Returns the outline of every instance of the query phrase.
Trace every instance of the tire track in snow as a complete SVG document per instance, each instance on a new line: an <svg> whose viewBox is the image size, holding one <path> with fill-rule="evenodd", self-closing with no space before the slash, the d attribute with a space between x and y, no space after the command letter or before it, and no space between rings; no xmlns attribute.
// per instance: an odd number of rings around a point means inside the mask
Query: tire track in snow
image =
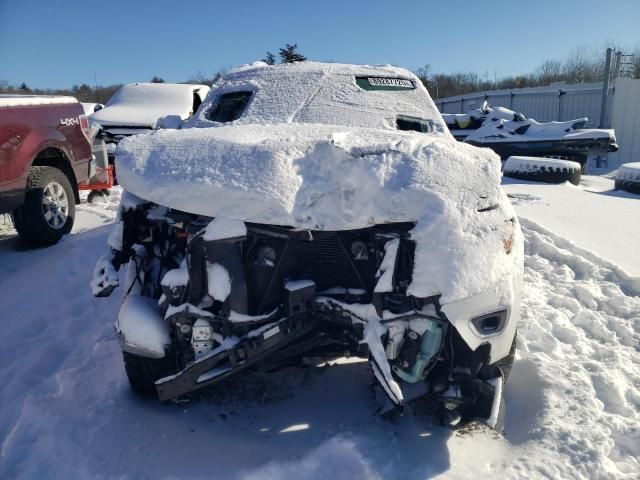
<svg viewBox="0 0 640 480"><path fill-rule="evenodd" d="M112 318L117 312L118 296L105 301L67 302L61 299L89 296L86 284L94 254L104 246L104 234L88 234L49 250L27 253L6 280L19 281L39 291L49 290L48 300L29 309L30 293L6 299L16 321L6 325L15 344L5 352L7 363L0 371L6 382L3 398L11 407L0 425L5 429L0 470L26 479L65 467L73 478L122 475L125 470L132 479L145 471L145 459L136 459L138 451L159 462L166 457L178 466L190 465L204 452L230 444L241 450L250 444L254 457L296 457L254 471L289 478L305 470L306 466L326 462L326 454L335 443L336 432L350 431L355 433L346 462L363 461L358 470L370 474L369 465L384 473L422 478L447 468L444 477L468 478L473 471L510 478L639 478L640 429L640 362L638 350L640 326L640 298L632 294L633 286L618 269L528 221L523 221L526 244L525 286L517 361L507 388L507 422L504 440L481 435L452 439L439 450L415 436L426 427L407 419L397 425L375 423L365 412L369 409L359 390L349 391L345 386L357 381L352 375L341 384L348 394L339 427L330 427L322 414L309 414L309 404L295 414L318 429L317 437L330 439L314 448L315 441L303 445L295 452L272 436L267 443L240 419L220 421L194 432L183 425L198 425L224 409L208 404L189 406L189 412L130 399L115 342L110 336ZM292 402L269 406L269 411L240 400L237 408L258 421L294 420L291 407L300 409L305 395L315 398L325 390L331 392L337 385L318 381L299 391ZM69 266L65 256L47 257L62 249L84 260ZM438 428L426 429L436 438L444 435ZM35 272L49 272L49 277L36 276Z"/></svg>
<svg viewBox="0 0 640 480"><path fill-rule="evenodd" d="M522 228L525 234L525 285L517 362L513 370L514 380L511 395L525 401L535 388L542 389L543 408L528 431L523 433L523 425L506 426L506 438L515 443L522 441L533 449L514 461L512 468L522 474L535 468L530 457L556 458L544 465L544 475L567 478L638 478L640 474L640 352L640 297L624 294L635 290L633 282L611 264L600 264L578 253L567 240L556 236L527 220ZM534 382L519 383L517 379L521 367L535 367ZM526 411L526 405L514 405L516 411ZM512 410L510 422L519 420Z"/></svg>

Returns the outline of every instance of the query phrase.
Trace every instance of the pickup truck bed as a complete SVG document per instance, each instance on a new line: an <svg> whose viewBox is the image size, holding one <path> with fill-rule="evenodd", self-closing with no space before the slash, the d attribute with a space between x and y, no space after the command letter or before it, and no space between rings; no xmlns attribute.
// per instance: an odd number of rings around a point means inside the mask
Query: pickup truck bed
<svg viewBox="0 0 640 480"><path fill-rule="evenodd" d="M0 213L11 213L19 234L30 243L49 244L57 242L62 235L70 230L73 224L75 205L79 200L77 184L88 181L91 146L88 139L88 123L81 105L74 97L0 95ZM62 226L59 214L56 224L51 224L51 210L62 195L68 200ZM65 194L51 193L61 187ZM48 184L39 184L48 179Z"/></svg>

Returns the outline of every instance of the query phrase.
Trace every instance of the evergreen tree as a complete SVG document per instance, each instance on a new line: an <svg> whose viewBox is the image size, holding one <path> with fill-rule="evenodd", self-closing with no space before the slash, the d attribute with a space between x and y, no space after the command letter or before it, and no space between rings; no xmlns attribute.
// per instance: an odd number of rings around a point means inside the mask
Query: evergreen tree
<svg viewBox="0 0 640 480"><path fill-rule="evenodd" d="M154 75L150 81L152 82L150 83L165 83L165 80L160 77L156 75Z"/></svg>
<svg viewBox="0 0 640 480"><path fill-rule="evenodd" d="M24 82L22 82L18 89L21 92L28 92L32 90L27 86L28 85Z"/></svg>
<svg viewBox="0 0 640 480"><path fill-rule="evenodd" d="M303 55L297 51L297 44L286 44L285 48L279 48L279 55L281 59L281 63L290 63L299 62L307 60L307 57Z"/></svg>
<svg viewBox="0 0 640 480"><path fill-rule="evenodd" d="M265 58L262 59L262 61L269 65L273 65L276 63L276 59L274 54L272 52L268 51L267 52Z"/></svg>
<svg viewBox="0 0 640 480"><path fill-rule="evenodd" d="M95 95L92 88L87 84L85 83L79 86L77 85L73 85L71 91L72 89L73 96L81 102L91 102L95 99Z"/></svg>

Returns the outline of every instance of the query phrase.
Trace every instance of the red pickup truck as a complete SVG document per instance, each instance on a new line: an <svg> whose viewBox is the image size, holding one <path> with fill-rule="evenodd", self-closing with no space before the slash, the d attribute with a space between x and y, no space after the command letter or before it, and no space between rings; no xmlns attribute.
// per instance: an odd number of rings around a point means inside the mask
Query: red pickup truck
<svg viewBox="0 0 640 480"><path fill-rule="evenodd" d="M79 202L78 185L88 181L92 156L88 122L80 103L74 97L48 96L0 95L0 213L11 213L16 230L22 239L29 243L43 245L55 243L72 228L75 215L75 204Z"/></svg>

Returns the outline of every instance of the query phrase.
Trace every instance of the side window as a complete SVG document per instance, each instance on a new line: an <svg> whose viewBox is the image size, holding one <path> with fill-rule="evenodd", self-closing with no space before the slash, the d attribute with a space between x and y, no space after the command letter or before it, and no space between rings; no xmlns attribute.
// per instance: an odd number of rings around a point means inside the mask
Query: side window
<svg viewBox="0 0 640 480"><path fill-rule="evenodd" d="M424 119L399 115L398 115L396 119L396 125L398 130L409 131L415 131L423 133L430 133L435 131L436 127L433 121L431 120Z"/></svg>
<svg viewBox="0 0 640 480"><path fill-rule="evenodd" d="M237 91L221 95L216 99L215 103L206 114L206 118L211 121L226 123L239 119L252 98L253 92L251 91Z"/></svg>

